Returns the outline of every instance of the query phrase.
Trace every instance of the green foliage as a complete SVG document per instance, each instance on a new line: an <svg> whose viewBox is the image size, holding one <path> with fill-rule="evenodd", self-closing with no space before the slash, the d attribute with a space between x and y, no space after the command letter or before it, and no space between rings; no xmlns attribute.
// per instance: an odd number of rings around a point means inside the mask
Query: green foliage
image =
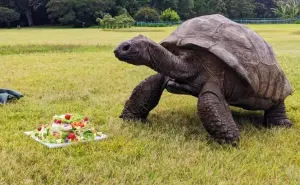
<svg viewBox="0 0 300 185"><path fill-rule="evenodd" d="M18 9L20 13L24 13L26 16L28 23L29 26L33 26L33 23L32 10L35 11L40 7L45 5L46 4L48 0L12 0L14 3L16 7L16 9Z"/></svg>
<svg viewBox="0 0 300 185"><path fill-rule="evenodd" d="M149 1L150 0L116 0L116 6L122 7L122 8L126 9L127 12L131 15L135 15L138 10L143 7L146 7L148 5ZM123 14L125 13L123 12L118 12L118 15Z"/></svg>
<svg viewBox="0 0 300 185"><path fill-rule="evenodd" d="M181 7L178 6L179 0L150 0L148 1L151 6L151 7L155 7L157 9L161 11L165 10L167 8L176 9ZM185 1L187 0L183 0Z"/></svg>
<svg viewBox="0 0 300 185"><path fill-rule="evenodd" d="M117 10L117 15L128 14L129 15L126 9L126 8L119 7L118 12Z"/></svg>
<svg viewBox="0 0 300 185"><path fill-rule="evenodd" d="M132 27L130 26L134 25L135 21L130 15L127 14L123 14L115 17L116 21L117 27L121 28L128 27Z"/></svg>
<svg viewBox="0 0 300 185"><path fill-rule="evenodd" d="M171 26L180 24L180 21L176 22L137 22L136 25L138 27L169 27Z"/></svg>
<svg viewBox="0 0 300 185"><path fill-rule="evenodd" d="M225 16L228 16L227 11L226 4L225 0L209 0L208 3L208 8L211 14L212 13L216 13L221 14Z"/></svg>
<svg viewBox="0 0 300 185"><path fill-rule="evenodd" d="M102 20L101 18L97 18L96 21L96 22L99 26L100 24L101 26Z"/></svg>
<svg viewBox="0 0 300 185"><path fill-rule="evenodd" d="M218 13L224 15L224 16L228 16L228 8L234 8L234 12L237 8L237 7L231 7L230 3L231 3L235 6L237 6L231 1L236 1L234 0L194 0L194 6L193 11L194 11L196 15L202 15Z"/></svg>
<svg viewBox="0 0 300 185"><path fill-rule="evenodd" d="M49 18L53 20L54 22L55 20L57 21L63 25L72 24L75 22L76 17L75 13L76 14L73 10L73 5L71 0L51 0L47 5L47 10L49 14Z"/></svg>
<svg viewBox="0 0 300 185"><path fill-rule="evenodd" d="M179 0L178 5L177 11L180 17L184 19L184 20L189 18L190 17L194 16L195 12L193 11L194 5L194 0Z"/></svg>
<svg viewBox="0 0 300 185"><path fill-rule="evenodd" d="M275 0L256 0L256 4L255 4L256 6L255 11L256 17L261 18L274 18L275 16L275 15L272 9L276 7Z"/></svg>
<svg viewBox="0 0 300 185"><path fill-rule="evenodd" d="M10 27L10 23L19 19L20 15L19 13L11 9L3 7L0 7L0 23L4 23L8 26Z"/></svg>
<svg viewBox="0 0 300 185"><path fill-rule="evenodd" d="M298 2L295 0L290 0L284 1L280 0L275 4L277 4L277 8L273 9L274 13L280 17L283 18L295 18L299 15L300 11L300 7L299 2Z"/></svg>
<svg viewBox="0 0 300 185"><path fill-rule="evenodd" d="M89 26L95 24L95 22L96 18L101 17L103 16L104 12L111 8L114 4L113 0L50 0L48 4L47 5L47 10L49 14L49 18L60 23L64 25L72 25L80 27L84 24L84 25Z"/></svg>
<svg viewBox="0 0 300 185"><path fill-rule="evenodd" d="M49 0L12 0L15 4L17 7L23 11L25 11L32 8L33 10L37 10L40 6L44 6L48 1Z"/></svg>
<svg viewBox="0 0 300 185"><path fill-rule="evenodd" d="M231 18L250 18L255 17L255 5L254 0L225 0L226 4L226 8L228 11L228 16Z"/></svg>
<svg viewBox="0 0 300 185"><path fill-rule="evenodd" d="M295 21L294 24L300 24L300 19L299 19Z"/></svg>
<svg viewBox="0 0 300 185"><path fill-rule="evenodd" d="M105 14L103 18L104 19L100 19L100 25L101 25L105 28L115 28L116 22L116 20L109 14Z"/></svg>
<svg viewBox="0 0 300 185"><path fill-rule="evenodd" d="M199 16L204 15L210 13L210 9L208 5L207 0L194 0L194 6L193 10L195 13L195 14Z"/></svg>
<svg viewBox="0 0 300 185"><path fill-rule="evenodd" d="M130 26L134 25L135 21L131 16L127 14L123 14L118 16L113 17L109 14L105 14L103 18L103 19L98 18L97 17L96 22L104 28L110 28L114 29L117 28L121 28L132 27Z"/></svg>
<svg viewBox="0 0 300 185"><path fill-rule="evenodd" d="M161 20L163 21L167 21L176 22L180 20L180 18L177 12L169 8L164 11L162 13L160 17Z"/></svg>
<svg viewBox="0 0 300 185"><path fill-rule="evenodd" d="M159 21L160 17L158 12L155 9L147 7L143 7L145 8L141 8L135 15L135 20L140 21Z"/></svg>
<svg viewBox="0 0 300 185"><path fill-rule="evenodd" d="M286 18L294 18L298 16L300 11L299 0L0 0L0 6L16 10L18 13L25 15L28 21L28 25L32 25L34 20L41 20L40 12L44 11L44 16L48 16L49 20L45 20L47 23L52 22L53 24L72 25L78 27L95 25L100 24L95 21L98 17L103 18L104 14L108 13L113 16L125 15L126 14L133 16L138 21L146 21L148 22L159 21L159 14L164 10L169 8L177 12L180 18L184 20L198 16L219 13L232 19L251 18L257 17L262 18L273 18L277 17ZM116 26L121 25L120 21L116 21ZM33 14L34 11L41 7L41 11L37 11ZM172 19L173 17L164 18L165 20ZM24 22L22 17L21 23Z"/></svg>

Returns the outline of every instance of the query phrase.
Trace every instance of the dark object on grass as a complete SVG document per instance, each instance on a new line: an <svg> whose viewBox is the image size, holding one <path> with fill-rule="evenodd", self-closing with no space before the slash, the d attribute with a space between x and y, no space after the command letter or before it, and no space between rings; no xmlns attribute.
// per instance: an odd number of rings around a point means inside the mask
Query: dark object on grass
<svg viewBox="0 0 300 185"><path fill-rule="evenodd" d="M281 69L270 46L257 34L243 25L238 24L220 15L210 15L192 19L185 22L165 40L158 44L143 36L138 36L128 41L122 43L115 49L115 54L118 59L134 65L146 65L159 73L151 76L142 82L135 88L120 117L126 120L145 120L150 112L158 103L164 89L176 94L189 94L198 98L198 113L207 131L214 139L220 143L238 144L240 133L231 113L229 105L240 107L250 110L265 110L264 123L269 126L279 126L288 127L292 126L292 122L287 118L284 101L287 96L292 94L292 89L284 73Z"/></svg>
<svg viewBox="0 0 300 185"><path fill-rule="evenodd" d="M4 104L10 101L11 100L15 99L19 99L24 96L20 93L19 92L7 89L0 89L0 104Z"/></svg>

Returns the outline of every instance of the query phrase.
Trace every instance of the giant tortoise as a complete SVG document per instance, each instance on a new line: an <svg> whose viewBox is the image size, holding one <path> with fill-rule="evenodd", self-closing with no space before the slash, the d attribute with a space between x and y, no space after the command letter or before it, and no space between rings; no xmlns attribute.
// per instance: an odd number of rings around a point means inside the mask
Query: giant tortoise
<svg viewBox="0 0 300 185"><path fill-rule="evenodd" d="M250 110L264 110L264 125L290 127L293 123L287 118L284 101L286 97L292 94L292 88L284 73L278 64L271 46L260 36L245 26L234 22L219 14L210 15L197 17L184 22L168 37L159 44L141 35L137 36L130 40L121 43L114 51L116 57L120 60L135 65L146 65L159 73L149 77L143 81L135 88L124 109L120 117L126 120L145 120L152 109L157 105L165 88L171 93L192 95L198 98L198 113L207 131L217 142L222 143L238 144L240 133L231 113L230 106L235 106Z"/></svg>

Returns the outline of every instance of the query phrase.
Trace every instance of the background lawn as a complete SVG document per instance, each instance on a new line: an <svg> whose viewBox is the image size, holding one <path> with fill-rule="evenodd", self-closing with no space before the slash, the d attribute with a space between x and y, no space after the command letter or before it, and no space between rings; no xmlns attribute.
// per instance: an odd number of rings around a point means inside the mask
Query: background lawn
<svg viewBox="0 0 300 185"><path fill-rule="evenodd" d="M193 97L173 95L165 92L159 105L149 116L152 125L146 125L139 123L125 123L118 118L126 100L135 86L142 80L155 72L145 67L135 67L118 61L113 54L113 48L120 42L142 33L158 42L167 36L176 28L136 28L112 31L102 31L98 29L58 29L53 28L13 29L0 29L0 70L2 75L0 88L11 88L24 93L25 97L16 102L0 107L0 184L221 184L256 184L263 185L300 184L300 112L299 90L300 86L300 25L250 25L272 45L282 68L285 72L295 91L293 95L286 100L288 115L295 125L292 129L268 129L258 126L262 121L263 112L251 112L232 107L234 118L241 128L241 141L239 149L226 146L221 146L211 141L199 120L196 108L197 100ZM111 138L103 142L81 144L61 149L49 149L25 136L22 132L34 129L38 124L50 121L53 115L67 112L87 114L96 127L108 133Z"/></svg>

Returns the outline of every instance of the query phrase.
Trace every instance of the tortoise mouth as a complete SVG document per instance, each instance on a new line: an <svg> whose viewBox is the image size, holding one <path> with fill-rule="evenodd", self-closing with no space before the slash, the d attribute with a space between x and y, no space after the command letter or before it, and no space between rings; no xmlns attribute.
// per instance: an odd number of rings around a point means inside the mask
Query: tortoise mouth
<svg viewBox="0 0 300 185"><path fill-rule="evenodd" d="M119 59L121 61L125 61L126 62L130 60L130 58L126 55L122 54L122 52L118 51L114 51L115 57Z"/></svg>
<svg viewBox="0 0 300 185"><path fill-rule="evenodd" d="M128 42L124 42L122 43L118 46L117 47L114 51L115 57L122 61L127 61L131 58L130 56L130 52L132 47L131 43L127 41Z"/></svg>
<svg viewBox="0 0 300 185"><path fill-rule="evenodd" d="M120 50L116 49L114 52L116 58L117 58L121 61L131 64L138 65L138 61L140 60L140 53L136 51L134 51L124 52L124 50Z"/></svg>

